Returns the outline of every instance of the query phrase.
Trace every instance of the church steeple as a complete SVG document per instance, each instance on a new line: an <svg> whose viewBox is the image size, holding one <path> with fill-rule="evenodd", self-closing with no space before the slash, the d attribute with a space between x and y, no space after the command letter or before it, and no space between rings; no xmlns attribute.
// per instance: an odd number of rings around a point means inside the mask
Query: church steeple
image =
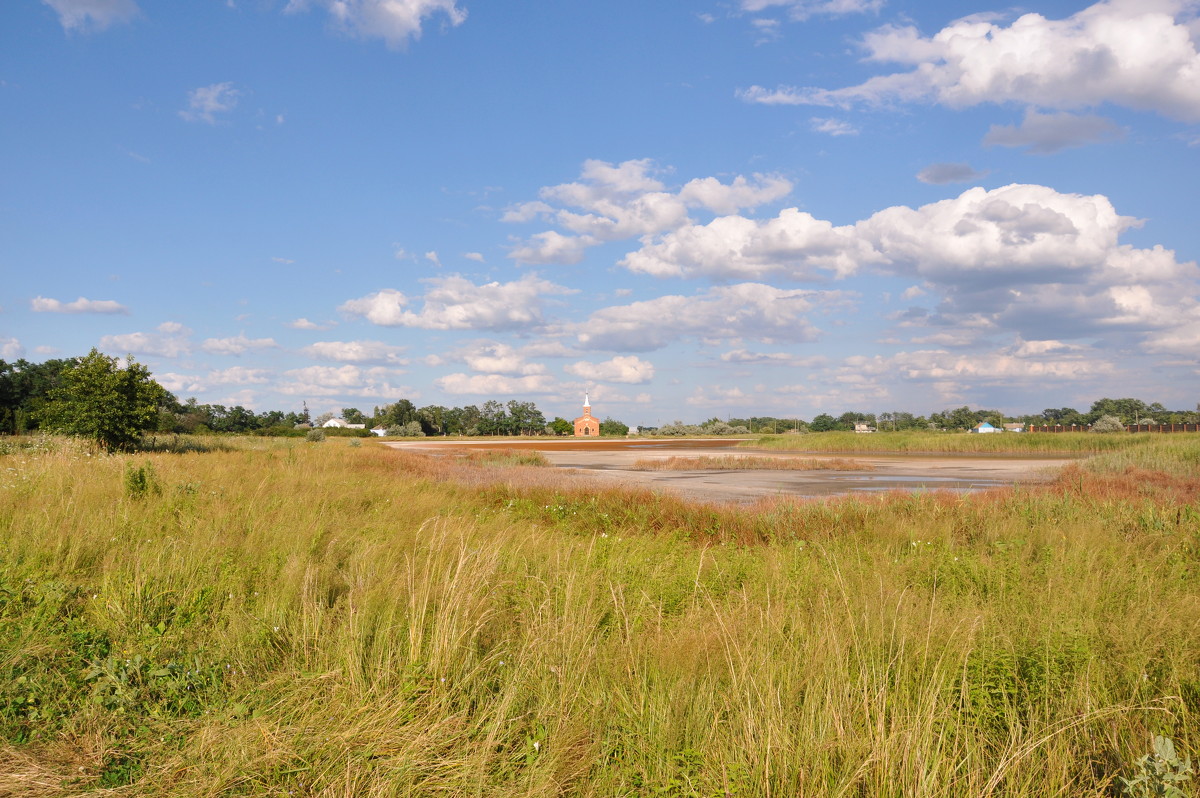
<svg viewBox="0 0 1200 798"><path fill-rule="evenodd" d="M590 409L590 404L589 393L585 390L585 397L583 405L584 409Z"/></svg>

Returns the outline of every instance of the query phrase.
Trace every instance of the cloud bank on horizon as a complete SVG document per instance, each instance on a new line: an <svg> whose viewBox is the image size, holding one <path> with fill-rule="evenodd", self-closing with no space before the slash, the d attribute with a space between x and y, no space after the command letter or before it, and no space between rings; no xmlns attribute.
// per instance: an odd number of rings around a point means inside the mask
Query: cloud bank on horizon
<svg viewBox="0 0 1200 798"><path fill-rule="evenodd" d="M1200 154L1200 0L1044 1L1017 14L1002 6L957 17L956 4L863 0L744 0L677 9L620 1L603 10L543 3L503 10L456 0L293 0L273 7L232 2L188 11L121 0L21 0L10 13L22 33L0 57L0 101L16 124L1 131L7 183L0 261L10 278L0 308L0 357L40 359L101 350L138 356L177 395L262 409L369 407L401 399L452 406L515 397L568 417L588 389L599 413L646 425L691 416L937 409L962 403L1027 413L1122 394L1187 408L1200 401L1200 236L1189 201ZM65 118L82 120L82 138L63 131Z"/></svg>

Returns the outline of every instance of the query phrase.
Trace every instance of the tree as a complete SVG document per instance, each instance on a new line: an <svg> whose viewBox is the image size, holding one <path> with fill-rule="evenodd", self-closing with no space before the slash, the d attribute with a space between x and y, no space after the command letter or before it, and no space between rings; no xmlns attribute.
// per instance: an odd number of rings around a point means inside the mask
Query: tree
<svg viewBox="0 0 1200 798"><path fill-rule="evenodd" d="M626 436L629 431L629 427L625 424L609 417L604 419L600 424L600 436Z"/></svg>
<svg viewBox="0 0 1200 798"><path fill-rule="evenodd" d="M349 424L365 424L369 421L362 412L355 407L342 408L342 418Z"/></svg>
<svg viewBox="0 0 1200 798"><path fill-rule="evenodd" d="M572 435L574 428L571 422L561 417L557 417L548 425L554 435L561 436Z"/></svg>
<svg viewBox="0 0 1200 798"><path fill-rule="evenodd" d="M1091 431L1097 433L1125 433L1126 429L1120 418L1113 415L1103 415L1091 426Z"/></svg>
<svg viewBox="0 0 1200 798"><path fill-rule="evenodd" d="M59 432L93 439L107 450L129 450L137 443L141 432L157 424L159 407L169 400L170 394L155 381L146 367L127 357L123 367L117 358L104 355L93 348L88 355L80 358L63 370L60 383L50 392L50 401L44 412L45 425Z"/></svg>
<svg viewBox="0 0 1200 798"><path fill-rule="evenodd" d="M830 431L836 429L837 422L830 414L821 414L813 418L809 428L814 432L821 432Z"/></svg>

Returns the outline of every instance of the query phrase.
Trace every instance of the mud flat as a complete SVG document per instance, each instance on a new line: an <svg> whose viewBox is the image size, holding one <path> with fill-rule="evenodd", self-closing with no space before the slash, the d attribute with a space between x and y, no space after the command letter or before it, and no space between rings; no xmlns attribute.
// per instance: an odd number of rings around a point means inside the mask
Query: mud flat
<svg viewBox="0 0 1200 798"><path fill-rule="evenodd" d="M440 441L423 439L385 443L391 447L450 455L481 448L537 450L556 467L590 479L636 485L669 491L690 498L709 501L746 502L773 495L820 497L899 490L947 490L965 492L1047 481L1075 457L1006 454L928 455L917 454L780 452L749 448L730 449L742 441L732 439L631 440L585 440L573 439ZM637 460L729 455L734 454L765 458L819 460L826 459L849 459L865 466L862 471L794 471L748 470L650 471L632 470Z"/></svg>

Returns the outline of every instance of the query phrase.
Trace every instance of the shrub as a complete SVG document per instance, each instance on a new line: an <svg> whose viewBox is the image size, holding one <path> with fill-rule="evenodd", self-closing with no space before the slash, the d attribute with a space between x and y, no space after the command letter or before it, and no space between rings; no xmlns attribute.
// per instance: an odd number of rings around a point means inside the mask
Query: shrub
<svg viewBox="0 0 1200 798"><path fill-rule="evenodd" d="M307 442L323 442L327 438L323 429L310 429L305 436Z"/></svg>
<svg viewBox="0 0 1200 798"><path fill-rule="evenodd" d="M1126 432L1126 428L1118 417L1111 415L1103 415L1092 425L1091 432L1100 433L1121 433Z"/></svg>

